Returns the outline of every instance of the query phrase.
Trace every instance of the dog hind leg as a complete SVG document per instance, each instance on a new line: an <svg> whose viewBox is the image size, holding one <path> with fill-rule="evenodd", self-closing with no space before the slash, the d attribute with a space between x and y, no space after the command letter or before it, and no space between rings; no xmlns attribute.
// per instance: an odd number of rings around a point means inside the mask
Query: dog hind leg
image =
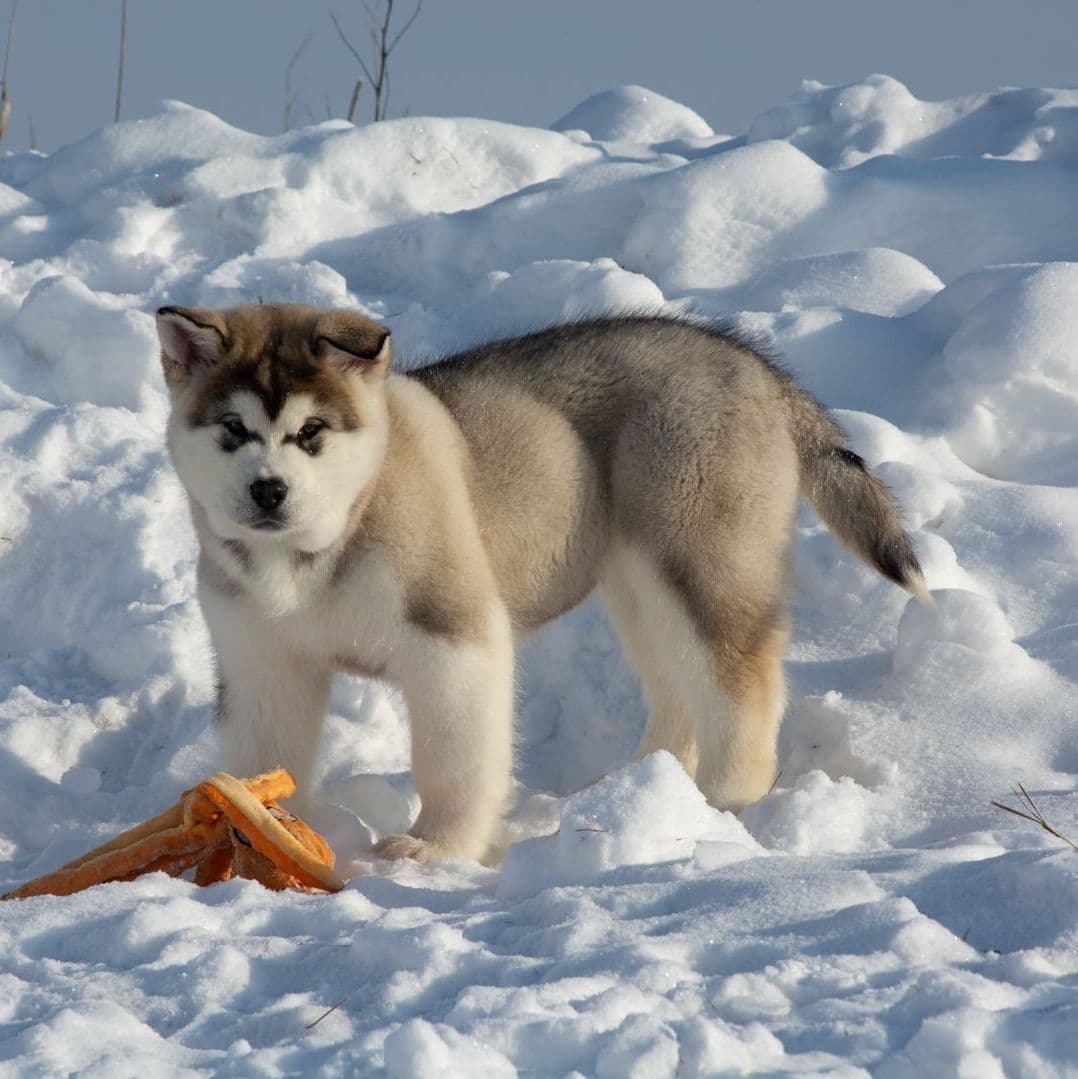
<svg viewBox="0 0 1078 1079"><path fill-rule="evenodd" d="M748 603L743 593L735 611L721 618L722 604L718 595L693 595L688 603L647 553L634 546L620 545L613 556L604 583L608 606L630 659L640 674L649 708L649 722L637 751L637 758L663 748L677 756L713 806L737 811L768 793L777 773L776 743L786 701L782 659L787 638L786 619L773 602ZM708 619L693 615L708 603Z"/></svg>
<svg viewBox="0 0 1078 1079"><path fill-rule="evenodd" d="M694 720L677 685L676 675L663 660L664 641L673 634L685 632L685 616L678 601L642 557L626 547L616 547L608 562L603 579L603 593L606 606L626 656L639 676L648 710L647 725L635 752L635 759L641 759L659 750L666 750L678 759L690 777L694 777L697 769L697 746Z"/></svg>
<svg viewBox="0 0 1078 1079"><path fill-rule="evenodd" d="M696 780L704 793L715 806L736 811L766 795L778 776L776 744L786 702L786 689L782 660L788 635L784 618L762 616L752 632L721 634L710 643L710 673L722 706L710 716L702 715L698 730L701 763Z"/></svg>

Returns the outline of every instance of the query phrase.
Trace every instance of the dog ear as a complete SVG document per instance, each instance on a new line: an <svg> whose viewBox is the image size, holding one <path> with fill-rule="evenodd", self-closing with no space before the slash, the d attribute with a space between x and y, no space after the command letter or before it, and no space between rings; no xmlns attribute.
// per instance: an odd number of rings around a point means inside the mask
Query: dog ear
<svg viewBox="0 0 1078 1079"><path fill-rule="evenodd" d="M343 372L360 374L366 377L384 377L391 362L391 343L389 330L375 322L359 315L346 312L333 312L324 316L319 322L317 330L317 349L326 361Z"/></svg>
<svg viewBox="0 0 1078 1079"><path fill-rule="evenodd" d="M161 360L166 382L171 387L179 387L200 369L207 369L218 363L224 354L226 335L225 323L219 312L213 310L167 306L157 310L156 323L162 351Z"/></svg>

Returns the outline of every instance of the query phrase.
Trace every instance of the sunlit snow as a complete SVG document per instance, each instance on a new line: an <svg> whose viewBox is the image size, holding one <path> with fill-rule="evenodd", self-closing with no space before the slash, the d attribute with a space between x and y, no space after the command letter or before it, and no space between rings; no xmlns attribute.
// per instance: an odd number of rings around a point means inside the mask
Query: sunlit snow
<svg viewBox="0 0 1078 1079"><path fill-rule="evenodd" d="M523 648L518 679L519 787L504 864L386 865L366 856L372 836L404 827L415 810L403 705L384 685L340 679L320 760L321 818L352 881L340 896L274 895L247 881L201 889L160 875L76 895L0 904L0 1059L17 1074L292 1074L697 1076L753 1072L899 1076L1078 1075L1078 853L989 803L1023 782L1059 830L1078 837L1078 91L1011 90L928 104L881 75L841 89L807 83L798 99L764 112L744 135L718 134L690 109L637 86L595 95L544 131L485 121L411 118L360 128L336 121L265 139L177 102L53 153L0 157L0 890L47 870L166 805L216 766L208 641L194 598L195 538L162 445L166 405L151 314L160 303L221 305L265 299L357 308L388 323L404 367L475 342L590 313L630 309L727 316L762 340L828 406L898 496L938 605L926 609L844 553L806 508L799 521L790 694L775 791L737 818L711 809L670 756L627 765L644 717L638 689L595 602L541 632Z"/></svg>

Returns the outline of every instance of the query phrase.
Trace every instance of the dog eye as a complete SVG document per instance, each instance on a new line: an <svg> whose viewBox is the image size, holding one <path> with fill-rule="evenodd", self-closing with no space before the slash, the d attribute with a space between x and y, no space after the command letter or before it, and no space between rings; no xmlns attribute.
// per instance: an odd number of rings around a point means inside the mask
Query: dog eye
<svg viewBox="0 0 1078 1079"><path fill-rule="evenodd" d="M322 447L322 442L318 437L328 425L315 417L307 420L299 430L295 438L296 445L312 457L317 455Z"/></svg>
<svg viewBox="0 0 1078 1079"><path fill-rule="evenodd" d="M219 420L220 424L224 429L224 433L219 443L222 449L227 452L233 452L246 443L254 437L246 428L240 419L234 415L226 415Z"/></svg>
<svg viewBox="0 0 1078 1079"><path fill-rule="evenodd" d="M222 424L229 435L234 439L244 441L250 436L242 421L237 417L231 416L222 419Z"/></svg>

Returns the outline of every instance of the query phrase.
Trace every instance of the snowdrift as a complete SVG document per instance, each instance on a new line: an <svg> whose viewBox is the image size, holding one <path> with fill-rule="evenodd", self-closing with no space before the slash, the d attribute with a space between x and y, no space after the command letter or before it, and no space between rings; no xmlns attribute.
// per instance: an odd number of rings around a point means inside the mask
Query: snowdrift
<svg viewBox="0 0 1078 1079"><path fill-rule="evenodd" d="M929 104L886 76L847 87L806 84L797 100L764 112L743 136L720 135L686 107L636 86L593 96L545 131L477 120L405 119L359 129L338 121L264 139L178 102L47 155L0 158L0 889L47 870L170 802L215 766L208 643L193 597L194 537L163 449L165 403L151 316L159 303L219 305L268 299L353 307L388 323L406 367L466 344L589 313L628 309L728 316L765 340L838 418L900 498L938 606L925 610L843 553L806 509L799 523L791 692L776 790L738 818L712 810L669 756L627 764L644 716L638 690L594 601L536 636L521 653L518 792L504 865L384 866L365 857L373 836L404 827L415 808L402 703L384 685L340 680L321 756L322 820L353 883L333 898L272 894L242 880L204 890L163 877L0 907L0 1057L19 1073L178 1074L706 1075L743 1073L1063 1075L1078 1062L1078 854L988 805L1022 781L1060 830L1078 834L1078 347L1078 92L1018 89Z"/></svg>

